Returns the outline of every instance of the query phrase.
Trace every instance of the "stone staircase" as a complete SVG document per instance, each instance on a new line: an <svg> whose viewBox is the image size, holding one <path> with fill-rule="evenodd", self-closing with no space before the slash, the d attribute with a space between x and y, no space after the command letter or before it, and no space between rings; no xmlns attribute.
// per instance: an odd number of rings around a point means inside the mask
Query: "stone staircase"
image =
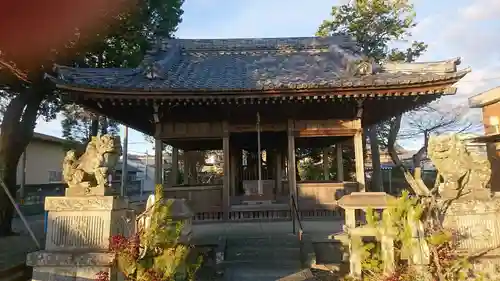
<svg viewBox="0 0 500 281"><path fill-rule="evenodd" d="M273 234L256 237L237 237L235 236L226 238L226 246L224 266L224 281L248 281L252 280L267 281L275 281L301 271L303 258L301 254L300 244L297 235L291 234Z"/></svg>

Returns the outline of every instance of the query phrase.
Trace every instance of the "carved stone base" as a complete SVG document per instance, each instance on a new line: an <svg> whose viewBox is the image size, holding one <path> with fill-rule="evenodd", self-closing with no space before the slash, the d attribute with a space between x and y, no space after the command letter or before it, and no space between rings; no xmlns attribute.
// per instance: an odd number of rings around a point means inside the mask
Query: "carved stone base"
<svg viewBox="0 0 500 281"><path fill-rule="evenodd" d="M88 196L111 196L113 192L113 191L110 187L106 187L102 186L98 187L73 186L71 187L66 188L65 192L65 196L71 197Z"/></svg>
<svg viewBox="0 0 500 281"><path fill-rule="evenodd" d="M33 281L43 281L62 280L67 281L86 280L90 281L95 280L99 272L103 272L107 273L111 281L121 281L125 280L124 276L114 267L114 255L110 253L97 252L77 253L61 252L40 251L28 254L27 265L33 267Z"/></svg>
<svg viewBox="0 0 500 281"><path fill-rule="evenodd" d="M492 198L493 196L491 190L487 189L472 189L474 190L466 191L458 197L460 198L456 200L458 201L479 200L488 200ZM457 198L458 194L458 190L454 189L443 189L440 193L441 198L446 199L452 199Z"/></svg>
<svg viewBox="0 0 500 281"><path fill-rule="evenodd" d="M110 196L82 196L80 197L47 197L45 203L45 210L49 211L48 215L46 243L45 250L64 251L82 250L89 251L95 250L100 251L105 251L109 249L109 241L112 236L118 234L128 235L134 231L134 215L128 208L129 205L126 199Z"/></svg>
<svg viewBox="0 0 500 281"><path fill-rule="evenodd" d="M481 258L477 261L473 263L473 267L476 272L481 272L479 273L485 274L485 280L499 280L500 278L500 257L496 256L487 256Z"/></svg>
<svg viewBox="0 0 500 281"><path fill-rule="evenodd" d="M475 268L479 269L483 272L492 274L496 270L494 265L500 264L500 234L500 198L494 198L487 200L468 200L460 198L460 200L453 202L449 208L444 221L445 226L458 231L460 238L459 248L466 255L470 255L491 249L477 261ZM496 276L500 276L497 271ZM487 278L487 280L496 280L492 279Z"/></svg>

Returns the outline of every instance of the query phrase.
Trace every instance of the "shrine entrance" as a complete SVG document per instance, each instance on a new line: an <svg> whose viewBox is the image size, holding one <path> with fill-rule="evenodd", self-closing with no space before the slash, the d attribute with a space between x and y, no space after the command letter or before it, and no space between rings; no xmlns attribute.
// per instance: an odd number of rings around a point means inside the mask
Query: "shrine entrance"
<svg viewBox="0 0 500 281"><path fill-rule="evenodd" d="M230 136L230 149L234 156L230 158L232 167L231 195L235 197L239 197L243 200L279 201L278 197L283 194L282 187L282 183L286 178L286 167L285 160L282 156L286 154L286 145L287 139L286 132L246 132L244 133L232 133Z"/></svg>
<svg viewBox="0 0 500 281"><path fill-rule="evenodd" d="M221 150L222 172L223 176L220 182L203 183L184 179L183 183L169 179L165 180L167 196L188 199L198 216L194 219L204 220L223 220L225 215L234 220L248 220L268 218L288 218L292 216L290 205L292 200L299 206L302 217L337 217L341 215L336 204L341 195L364 188L364 179L362 153L362 140L358 128L360 122L334 120L324 121L310 120L282 121L265 118L263 123L223 122L218 126L213 125L209 128L203 128L209 124L195 123L190 127L181 123L165 124L162 129L165 142L173 146L174 150L183 150L184 156L195 150ZM324 173L322 178L313 180L301 179L299 175L299 160L296 156L299 150L321 149L323 157L321 165ZM176 159L172 166L174 170L179 168L178 157L172 157ZM189 173L189 167L184 167L184 174ZM352 162L353 168L344 164ZM347 156L352 161L345 161ZM204 136L196 136L202 132ZM178 174L175 170L171 174ZM354 152L348 154L344 151ZM222 138L216 136L222 134Z"/></svg>

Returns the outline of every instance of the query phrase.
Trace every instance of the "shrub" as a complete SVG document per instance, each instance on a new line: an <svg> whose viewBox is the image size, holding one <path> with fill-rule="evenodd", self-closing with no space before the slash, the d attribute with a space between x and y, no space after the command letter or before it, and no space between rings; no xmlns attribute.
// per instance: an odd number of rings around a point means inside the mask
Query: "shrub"
<svg viewBox="0 0 500 281"><path fill-rule="evenodd" d="M161 186L157 186L155 192L155 197L156 201L151 210L146 210L144 214L150 211L150 226L144 229L139 229L135 234L130 237L126 237L122 235L116 235L111 238L110 245L110 249L116 256L116 264L118 268L125 276L128 280L141 281L162 281L193 280L195 273L201 265L201 256L197 256L189 245L186 245L180 242L181 231L183 226L182 222L174 221L171 217L171 202L163 202L163 191ZM100 272L97 276L96 280L101 281L105 281L109 280L109 275L104 272Z"/></svg>

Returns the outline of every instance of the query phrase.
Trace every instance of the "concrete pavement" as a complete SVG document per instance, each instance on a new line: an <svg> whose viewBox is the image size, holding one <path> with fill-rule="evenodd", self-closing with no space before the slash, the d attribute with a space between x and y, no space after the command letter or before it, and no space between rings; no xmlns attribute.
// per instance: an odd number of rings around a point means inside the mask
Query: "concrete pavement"
<svg viewBox="0 0 500 281"><path fill-rule="evenodd" d="M36 251L37 249L36 245L30 236L20 218L14 218L13 223L13 230L21 235L0 238L0 270L16 265L25 261L27 253ZM38 215L36 216L28 216L26 219L39 242L43 247L44 241L44 215Z"/></svg>

